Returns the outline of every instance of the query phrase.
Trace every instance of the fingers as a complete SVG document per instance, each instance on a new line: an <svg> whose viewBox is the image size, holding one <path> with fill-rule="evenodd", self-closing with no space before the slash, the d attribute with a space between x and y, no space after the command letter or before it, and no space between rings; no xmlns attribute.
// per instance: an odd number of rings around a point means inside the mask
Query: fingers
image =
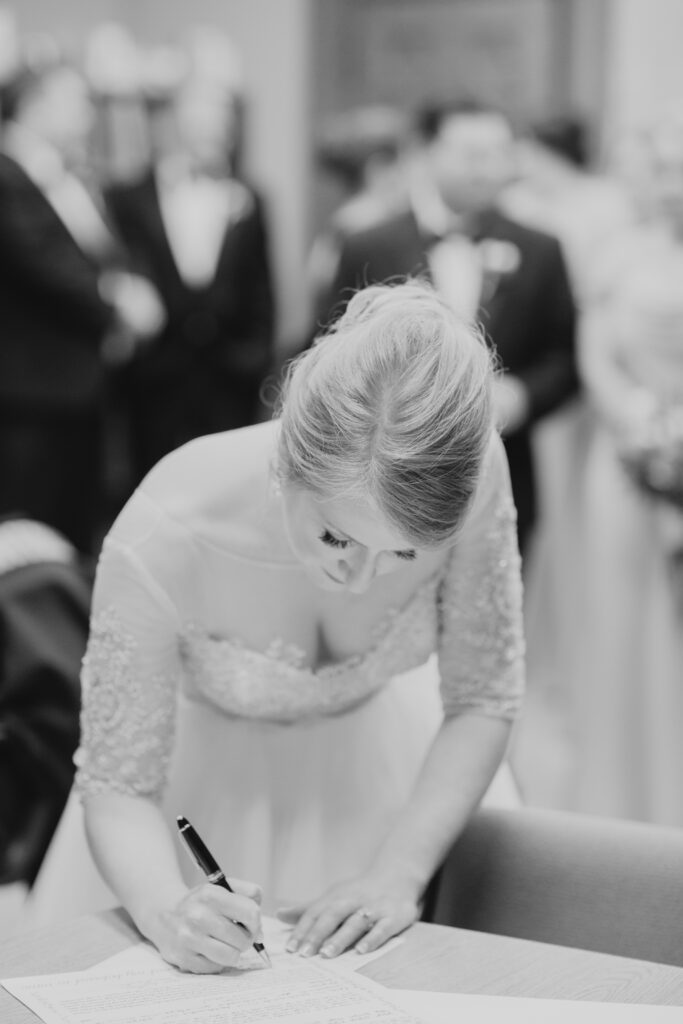
<svg viewBox="0 0 683 1024"><path fill-rule="evenodd" d="M236 965L240 957L243 947L239 948L207 935L197 934L195 938L195 951L209 962L219 966L219 968L232 967ZM247 941L247 946L251 945Z"/></svg>
<svg viewBox="0 0 683 1024"><path fill-rule="evenodd" d="M251 946L253 939L252 934L239 924L207 909L201 908L192 914L188 914L187 927L194 938L205 936L219 942L236 950L238 954Z"/></svg>
<svg viewBox="0 0 683 1024"><path fill-rule="evenodd" d="M297 952L303 956L312 956L317 953L326 958L336 957L352 946L360 953L367 953L376 950L394 936L405 930L416 919L417 911L415 905L390 907L374 912L363 907L359 908L342 902L338 899L335 906L314 905L303 914L286 947L288 952Z"/></svg>
<svg viewBox="0 0 683 1024"><path fill-rule="evenodd" d="M342 953L347 949L357 943L375 924L374 920L367 911L359 909L348 917L341 927L325 941L320 950L320 955L327 958L334 957Z"/></svg>
<svg viewBox="0 0 683 1024"><path fill-rule="evenodd" d="M373 951L414 922L419 912L412 891L405 893L384 887L373 877L359 880L340 884L310 905L300 904L281 909L278 913L279 920L295 924L285 949L307 957L319 953L324 957L334 957L353 946L361 953Z"/></svg>
<svg viewBox="0 0 683 1024"><path fill-rule="evenodd" d="M167 945L168 953L166 958L181 969L197 973L210 973L235 966L242 952L250 947L254 938L260 934L261 925L259 905L251 898L241 893L232 893L215 885L204 884L191 891L173 914L175 924ZM242 887L253 893L255 888L246 882Z"/></svg>
<svg viewBox="0 0 683 1024"><path fill-rule="evenodd" d="M315 904L305 911L300 918L286 947L288 951L297 951L303 956L312 956L318 953L322 944L337 931L342 922L346 920L355 908L350 899L333 903L320 908ZM295 949L290 948L295 944Z"/></svg>
<svg viewBox="0 0 683 1024"><path fill-rule="evenodd" d="M183 971L198 974L214 974L219 973L224 969L222 965L218 964L206 959L203 955L184 952L176 956L164 957L174 966Z"/></svg>
<svg viewBox="0 0 683 1024"><path fill-rule="evenodd" d="M246 897L252 900L260 906L262 902L262 888L258 885L252 882L239 879L230 878L229 881L231 886L235 893Z"/></svg>
<svg viewBox="0 0 683 1024"><path fill-rule="evenodd" d="M366 935L357 942L355 947L358 953L362 954L372 952L380 947L395 935L403 931L409 925L405 924L398 924L395 919L387 918L382 918L370 929Z"/></svg>
<svg viewBox="0 0 683 1024"><path fill-rule="evenodd" d="M195 936L191 940L192 947L183 946L168 953L161 951L165 959L181 970L199 974L216 974L227 968L236 966L240 957L240 952L208 938Z"/></svg>
<svg viewBox="0 0 683 1024"><path fill-rule="evenodd" d="M251 936L256 936L260 933L261 927L260 909L253 899L239 893L230 893L226 890L218 886L209 884L202 887L202 899L198 901L200 906L204 905L212 908L217 913L228 921L237 922L245 926Z"/></svg>
<svg viewBox="0 0 683 1024"><path fill-rule="evenodd" d="M160 943L159 949L165 960L182 970L201 974L216 973L227 967L232 967L238 962L245 939L245 932L234 925L235 935L223 935L222 939L212 936L207 930L207 922L204 917L198 925L187 919L178 924L167 942ZM221 934L220 917L214 922L213 929ZM250 940L246 939L247 946Z"/></svg>

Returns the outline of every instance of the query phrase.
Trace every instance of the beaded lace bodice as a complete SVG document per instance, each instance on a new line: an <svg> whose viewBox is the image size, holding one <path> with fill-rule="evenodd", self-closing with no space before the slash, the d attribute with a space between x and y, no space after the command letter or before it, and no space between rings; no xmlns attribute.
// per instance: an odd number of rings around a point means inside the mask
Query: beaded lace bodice
<svg viewBox="0 0 683 1024"><path fill-rule="evenodd" d="M287 722L328 714L340 713L369 698L392 676L423 663L436 648L436 579L420 587L403 608L390 612L375 633L375 640L368 652L314 669L306 667L304 650L278 639L272 641L264 652L252 651L238 640L212 638L194 625L187 626L180 640L181 658L184 666L183 687L186 693L211 702L228 714Z"/></svg>
<svg viewBox="0 0 683 1024"><path fill-rule="evenodd" d="M370 641L360 653L315 668L307 666L304 650L275 634L262 650L254 649L239 636L215 635L200 605L188 608L186 563L168 560L189 536L155 504L140 496L134 498L107 540L98 571L90 639L83 672L82 743L77 758L79 787L88 792L111 790L161 797L172 753L179 691L186 700L204 702L224 714L285 724L348 711L371 698L393 676L424 663L434 651L438 652L445 714L469 710L512 718L518 709L523 685L520 575L515 533L515 519L504 462L498 449L494 469L490 470L489 486L443 566L427 578L397 607L389 607L371 634ZM248 559L232 567L249 579Z"/></svg>

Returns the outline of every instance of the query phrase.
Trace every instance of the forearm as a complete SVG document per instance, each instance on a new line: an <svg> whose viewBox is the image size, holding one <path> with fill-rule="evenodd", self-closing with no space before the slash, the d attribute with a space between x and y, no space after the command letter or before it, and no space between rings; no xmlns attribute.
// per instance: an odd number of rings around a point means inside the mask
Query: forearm
<svg viewBox="0 0 683 1024"><path fill-rule="evenodd" d="M107 793L87 798L85 802L85 822L90 848L97 865L105 880L131 915L142 934L153 940L153 923L157 916L177 903L188 890L180 872L168 826L158 807L147 799L114 793Z"/></svg>
<svg viewBox="0 0 683 1024"><path fill-rule="evenodd" d="M372 870L386 876L394 876L403 883L413 887L418 898L464 827L486 791L505 754L511 726L507 721L468 712L445 720L430 750L411 797L403 812L382 845L372 865Z"/></svg>

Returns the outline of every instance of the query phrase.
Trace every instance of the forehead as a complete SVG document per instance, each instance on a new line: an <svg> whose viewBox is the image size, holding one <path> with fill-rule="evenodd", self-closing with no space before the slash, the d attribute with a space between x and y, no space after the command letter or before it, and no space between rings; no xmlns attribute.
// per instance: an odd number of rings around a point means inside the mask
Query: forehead
<svg viewBox="0 0 683 1024"><path fill-rule="evenodd" d="M482 149L508 145L512 140L512 131L506 119L501 115L494 112L484 112L469 114L455 114L444 119L437 137L443 143L452 147L476 149Z"/></svg>
<svg viewBox="0 0 683 1024"><path fill-rule="evenodd" d="M392 524L369 502L340 498L332 498L328 499L311 496L312 503L325 526L373 551L410 549L415 546L397 531L396 527Z"/></svg>

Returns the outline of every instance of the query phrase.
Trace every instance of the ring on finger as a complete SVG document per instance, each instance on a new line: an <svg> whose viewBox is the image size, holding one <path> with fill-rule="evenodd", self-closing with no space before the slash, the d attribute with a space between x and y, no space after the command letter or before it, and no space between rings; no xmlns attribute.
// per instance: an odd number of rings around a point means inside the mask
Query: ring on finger
<svg viewBox="0 0 683 1024"><path fill-rule="evenodd" d="M361 917L366 928L369 929L375 925L377 918L375 914L367 908L361 908L355 913Z"/></svg>

